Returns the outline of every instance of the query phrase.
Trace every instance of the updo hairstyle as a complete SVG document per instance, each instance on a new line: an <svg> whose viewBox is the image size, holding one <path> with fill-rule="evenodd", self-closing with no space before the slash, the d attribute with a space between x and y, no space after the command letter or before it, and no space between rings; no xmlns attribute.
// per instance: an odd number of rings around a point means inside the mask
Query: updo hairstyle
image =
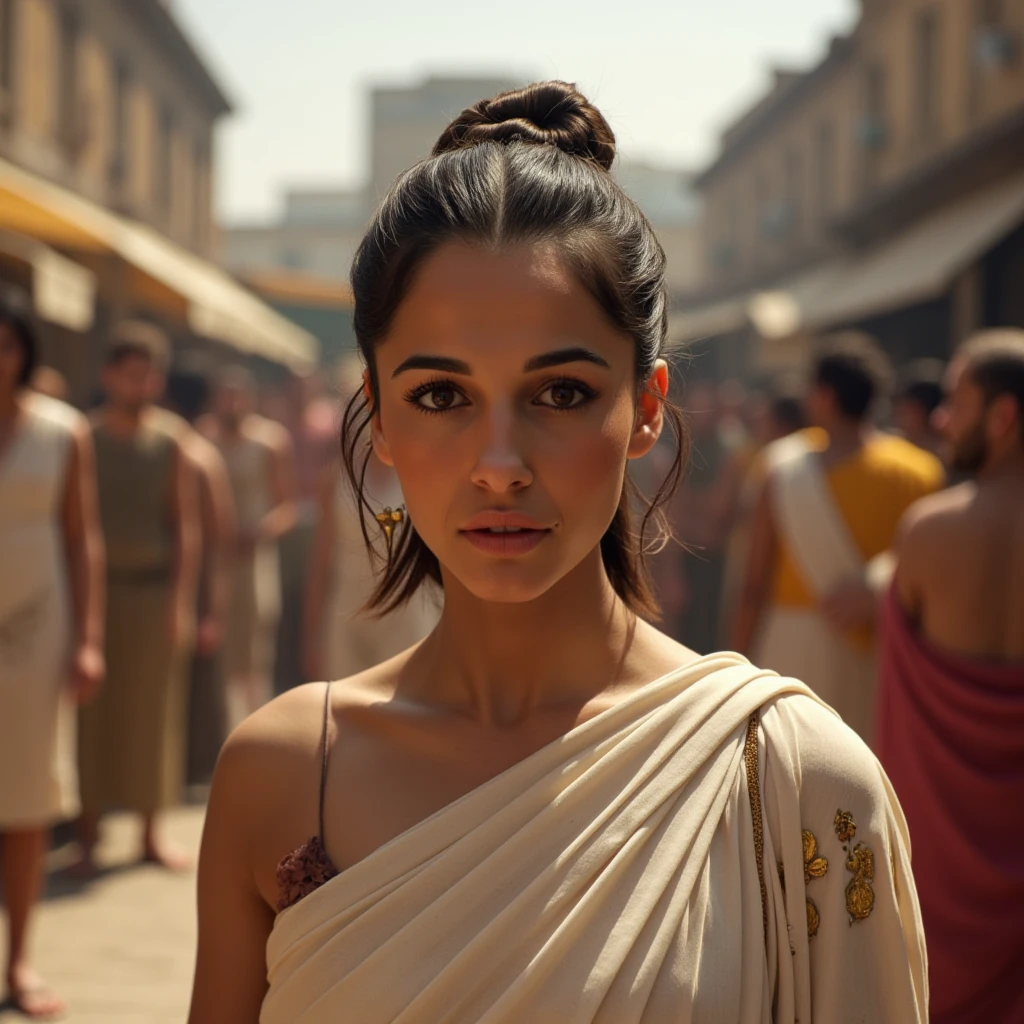
<svg viewBox="0 0 1024 1024"><path fill-rule="evenodd" d="M360 507L363 533L372 556L383 559L371 535L377 528L363 489L369 448L367 430L380 394L374 349L383 340L419 266L442 245L455 239L495 250L544 242L552 242L614 326L634 340L637 397L664 350L667 321L664 253L646 216L609 173L615 154L615 136L602 114L571 84L551 80L507 92L463 110L443 132L429 157L400 176L384 197L356 253L351 271L356 339L369 376L371 403L359 389L346 406L342 432L343 462ZM686 462L687 437L680 410L665 400L665 412L678 442L672 467L653 498L642 497L628 475L614 518L601 541L602 559L614 590L632 610L653 618L658 614L644 555L664 546L670 535L663 508L677 486ZM426 580L442 583L439 562L408 521L402 526L367 609L382 615L407 601ZM639 530L634 527L635 507L643 509Z"/></svg>

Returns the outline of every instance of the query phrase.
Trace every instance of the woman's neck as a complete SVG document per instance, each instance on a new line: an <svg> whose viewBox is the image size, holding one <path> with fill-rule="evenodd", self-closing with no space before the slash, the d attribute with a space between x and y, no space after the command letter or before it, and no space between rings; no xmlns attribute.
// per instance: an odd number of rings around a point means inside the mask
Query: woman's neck
<svg viewBox="0 0 1024 1024"><path fill-rule="evenodd" d="M685 652L630 612L613 590L601 562L598 550L541 598L520 604L479 601L456 581L446 580L445 609L438 627L415 654L402 692L412 699L462 713L490 726L512 726L536 713L557 708L578 707L611 688L631 688L657 676ZM666 654L664 640L678 651Z"/></svg>

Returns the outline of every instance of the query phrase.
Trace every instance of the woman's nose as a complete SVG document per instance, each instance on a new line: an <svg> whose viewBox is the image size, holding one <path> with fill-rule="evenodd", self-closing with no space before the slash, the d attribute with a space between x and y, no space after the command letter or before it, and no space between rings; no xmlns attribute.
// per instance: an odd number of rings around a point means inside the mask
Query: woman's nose
<svg viewBox="0 0 1024 1024"><path fill-rule="evenodd" d="M480 424L483 434L480 451L472 475L473 483L499 494L522 489L532 483L533 477L523 450L521 432L518 428L513 410L509 408L500 408L492 410L488 416L481 418Z"/></svg>

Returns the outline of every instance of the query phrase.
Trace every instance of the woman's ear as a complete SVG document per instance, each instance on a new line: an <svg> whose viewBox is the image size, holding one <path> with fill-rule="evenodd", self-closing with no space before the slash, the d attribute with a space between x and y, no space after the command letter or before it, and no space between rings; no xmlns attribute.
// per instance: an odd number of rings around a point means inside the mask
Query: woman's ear
<svg viewBox="0 0 1024 1024"><path fill-rule="evenodd" d="M628 458L635 459L646 455L655 445L661 434L664 422L663 403L668 394L668 367L665 360L659 359L656 363L653 372L644 384L639 397L633 431L627 452Z"/></svg>
<svg viewBox="0 0 1024 1024"><path fill-rule="evenodd" d="M393 462L390 455L390 451L382 427L379 407L374 401L369 369L363 371L363 392L368 407L371 411L371 418L370 423L372 447L375 455L385 465L393 468Z"/></svg>

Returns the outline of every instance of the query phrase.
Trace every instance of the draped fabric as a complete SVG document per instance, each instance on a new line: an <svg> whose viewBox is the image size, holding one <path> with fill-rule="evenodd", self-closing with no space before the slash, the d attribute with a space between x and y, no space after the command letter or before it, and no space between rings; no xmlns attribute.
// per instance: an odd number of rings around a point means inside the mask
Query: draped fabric
<svg viewBox="0 0 1024 1024"><path fill-rule="evenodd" d="M815 694L838 713L843 721L868 743L873 744L876 712L877 663L873 651L864 651L852 645L816 610L775 606L767 610L757 646L756 661L784 675L812 680Z"/></svg>
<svg viewBox="0 0 1024 1024"><path fill-rule="evenodd" d="M894 590L887 597L881 639L881 677L879 697L878 754L905 809L915 848L915 870L930 953L933 1024L971 1024L985 1022L1020 1024L1024 1019L1024 794L1024 664L986 663L942 652L921 639L912 628Z"/></svg>
<svg viewBox="0 0 1024 1024"><path fill-rule="evenodd" d="M269 987L261 1024L495 1022L652 1024L656 1022L887 1021L902 1024L926 1019L924 955L901 815L872 754L802 683L759 671L735 654L712 655L657 680L410 829L278 915L267 947ZM840 806L857 819L857 841L874 852L872 908L851 924L846 887L855 880L832 822ZM811 882L821 921L809 935L803 829L814 829L820 850ZM757 779L749 790L744 751L751 714L759 713Z"/></svg>
<svg viewBox="0 0 1024 1024"><path fill-rule="evenodd" d="M840 585L863 575L866 566L826 480L818 456L803 435L798 434L775 443L768 449L774 517L785 548L815 599L823 598ZM875 711L876 666L872 651L853 644L848 637L836 631L816 608L774 606L769 609L757 643L756 660L775 671L808 681L818 696L832 707L867 743L872 741Z"/></svg>

